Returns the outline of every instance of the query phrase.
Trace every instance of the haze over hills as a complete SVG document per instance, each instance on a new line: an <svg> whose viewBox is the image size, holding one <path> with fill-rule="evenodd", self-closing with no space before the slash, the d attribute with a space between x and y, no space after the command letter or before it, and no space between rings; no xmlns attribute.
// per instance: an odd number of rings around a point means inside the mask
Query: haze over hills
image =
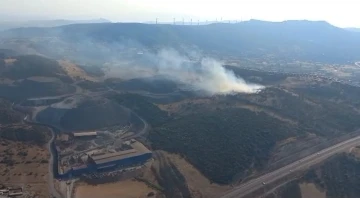
<svg viewBox="0 0 360 198"><path fill-rule="evenodd" d="M360 28L344 28L350 31L356 32L360 32Z"/></svg>
<svg viewBox="0 0 360 198"><path fill-rule="evenodd" d="M221 23L196 26L140 24L141 23L117 23L75 24L51 28L27 28L13 29L2 33L2 45L14 47L14 39L25 39L38 38L29 42L30 47L41 54L56 56L67 56L67 50L75 48L73 56L90 55L97 55L104 60L114 58L114 50L123 51L129 48L146 49L156 49L170 47L185 52L189 49L194 49L207 54L215 54L221 56L233 56L247 58L260 58L338 63L353 62L360 60L360 34L335 27L324 21L295 21L273 22L252 20L234 24ZM97 47L97 54L90 49ZM47 46L51 42L51 49Z"/></svg>
<svg viewBox="0 0 360 198"><path fill-rule="evenodd" d="M106 19L102 19L84 20L70 20L58 19L56 20L38 20L22 21L16 20L18 21L0 21L0 31L9 29L25 27L52 27L66 25L72 24L89 23L109 23L110 21Z"/></svg>
<svg viewBox="0 0 360 198"><path fill-rule="evenodd" d="M153 160L144 167L135 170L140 172L132 189L140 189L139 184L146 184L147 197L217 198L240 184L305 157L360 134L360 102L360 88L351 84L350 78L359 83L360 33L338 28L322 21L299 21L269 22L252 20L235 24L219 23L204 25L185 25L122 23L75 24L53 27L32 27L11 29L0 33L0 60L0 97L8 99L0 101L0 117L6 133L0 132L0 140L34 142L37 137L43 146L49 138L43 135L30 136L36 128L29 128L26 138L19 138L24 131L17 128L25 128L34 121L57 129L51 141L58 147L50 152L55 162L44 161L51 171L82 169L85 165L81 158L105 152L115 153L123 150L127 140L143 142L153 154ZM70 175L68 181L57 181L65 185L72 182L67 189L58 189L63 194L71 194L68 189L73 187L86 189L86 181L97 184L109 181L116 182L116 189L124 189L131 179L121 178L122 174L132 174L131 169L124 171L120 166L108 175L102 172L83 173L79 178L84 183L78 187L72 180L77 175ZM95 139L75 139L74 133L87 130L97 131ZM283 72L281 67L290 67L292 62L297 62L295 73ZM245 61L250 60L264 67L261 71ZM18 172L11 172L0 177L0 181L6 180L9 174L18 176ZM357 176L346 171L339 173L341 177L345 173L355 181ZM225 60L236 60L241 64L227 65ZM343 159L344 163L356 166L357 162ZM344 167L336 163L325 169L330 172L333 167ZM13 154L5 152L6 159L14 159ZM339 181L333 189L344 189ZM46 183L53 187L51 175ZM23 159L14 167L25 164ZM356 148L352 151L359 155L360 150ZM2 160L4 167L10 160ZM329 77L326 72L333 74L336 78ZM321 75L311 73L316 69ZM328 181L324 174L321 180ZM297 197L308 198L297 193ZM354 187L360 182L352 182ZM258 190L263 190L260 182ZM1 142L0 147L8 143Z"/></svg>

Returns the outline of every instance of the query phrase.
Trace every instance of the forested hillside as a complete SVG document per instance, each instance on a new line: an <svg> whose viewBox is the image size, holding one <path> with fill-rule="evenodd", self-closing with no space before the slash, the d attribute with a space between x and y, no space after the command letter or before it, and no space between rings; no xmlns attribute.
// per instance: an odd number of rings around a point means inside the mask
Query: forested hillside
<svg viewBox="0 0 360 198"><path fill-rule="evenodd" d="M6 67L0 68L0 75L7 78L14 79L22 79L27 78L33 76L37 76L56 77L60 75L64 74L64 72L61 68L59 64L54 60L53 60L39 56L33 55L23 55L25 56L20 56L10 57L15 60L11 63L9 67Z"/></svg>
<svg viewBox="0 0 360 198"><path fill-rule="evenodd" d="M21 121L22 117L22 116L20 113L16 112L11 109L12 104L11 102L0 98L0 125L3 124L10 124L15 123Z"/></svg>
<svg viewBox="0 0 360 198"><path fill-rule="evenodd" d="M319 191L324 193L327 198L356 198L360 197L360 176L360 161L352 155L344 154L339 154L336 156L334 156L327 160L321 165L313 168L309 170L302 176L290 183L279 188L275 190L275 192L269 194L266 198L306 198L300 191L299 185L304 184L314 184Z"/></svg>
<svg viewBox="0 0 360 198"><path fill-rule="evenodd" d="M57 61L37 55L20 55L16 56L12 55L8 55L10 52L5 51L2 59L0 55L0 78L2 79L0 83L0 97L19 102L27 98L35 97L61 95L75 92L75 87L70 85L73 81L64 71Z"/></svg>
<svg viewBox="0 0 360 198"><path fill-rule="evenodd" d="M60 124L63 128L71 131L76 130L91 130L117 125L125 125L129 121L130 113L126 111L123 107L112 101L108 101L104 99L105 100L88 100L83 102L76 107L65 112L65 113L60 120ZM56 115L56 109L53 114ZM46 114L42 116L46 117Z"/></svg>
<svg viewBox="0 0 360 198"><path fill-rule="evenodd" d="M358 121L360 118L360 114L351 106L356 104L352 103L340 104L335 102L330 98L324 98L320 99L309 94L299 94L295 92L292 93L283 89L273 88L269 88L257 95L249 96L244 96L248 102L271 110L299 122L304 127L311 131L323 136L330 136L339 135L339 133L350 132L356 129L360 126ZM322 94L320 89L317 95ZM306 90L312 89L307 86ZM340 96L340 91L336 93Z"/></svg>
<svg viewBox="0 0 360 198"><path fill-rule="evenodd" d="M27 142L39 145L39 146L43 146L49 139L48 131L46 128L42 127L35 126L31 126L24 124L17 124L15 125L10 125L0 126L0 138L3 139L14 141Z"/></svg>
<svg viewBox="0 0 360 198"><path fill-rule="evenodd" d="M131 109L141 117L146 120L149 124L155 127L160 125L164 123L170 119L170 117L166 114L168 113L161 110L157 107L157 106L150 102L144 97L139 95L133 94L118 94L120 95L115 95L108 97L119 104Z"/></svg>
<svg viewBox="0 0 360 198"><path fill-rule="evenodd" d="M0 139L4 139L14 141L31 142L37 144L42 145L46 143L48 136L47 131L44 127L31 126L21 123L22 119L23 119L24 115L12 109L12 103L4 99L0 98Z"/></svg>
<svg viewBox="0 0 360 198"><path fill-rule="evenodd" d="M247 171L253 169L259 169L266 165L270 153L276 142L289 137L300 135L302 132L299 128L280 121L262 113L257 114L248 110L240 109L229 109L227 110L222 110L198 113L181 118L173 120L155 128L151 133L149 137L155 149L161 149L180 154L193 164L206 176L212 181L225 184L231 182L236 175L245 176Z"/></svg>
<svg viewBox="0 0 360 198"><path fill-rule="evenodd" d="M310 171L307 176L307 180L311 180L318 185L324 188L326 191L327 198L356 198L360 196L360 164L359 160L353 157L343 154L336 157L330 159L323 165L319 168L320 174L314 174Z"/></svg>

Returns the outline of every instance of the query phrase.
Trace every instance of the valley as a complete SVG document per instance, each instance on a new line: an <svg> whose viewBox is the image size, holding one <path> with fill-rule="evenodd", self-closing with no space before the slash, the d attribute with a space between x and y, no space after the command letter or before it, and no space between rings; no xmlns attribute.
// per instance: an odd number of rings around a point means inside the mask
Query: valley
<svg viewBox="0 0 360 198"><path fill-rule="evenodd" d="M211 193L217 197L232 189L228 184L234 185L241 184L252 178L267 172L277 167L281 167L312 152L316 152L330 143L336 142L331 138L345 135L344 130L350 132L357 127L346 124L349 128L336 128L345 125L342 117L335 117L331 114L325 114L332 108L336 113L346 112L358 117L357 111L352 108L339 109L332 106L322 106L333 101L327 96L322 98L311 94L306 95L298 89L310 90L306 86L322 85L318 89L330 88L338 86L327 79L317 80L308 76L304 81L302 77L287 76L282 73L279 77L273 76L266 81L272 86L256 94L242 94L223 96L204 96L188 95L186 99L178 98L172 103L166 97L172 98L172 92L158 94L150 89L144 94L138 91L130 93L120 88L104 90L96 92L85 89L80 93L60 97L53 100L46 99L47 103L39 102L45 98L31 98L32 103L25 101L22 107L38 109L31 117L34 121L47 124L58 128L55 143L62 151L57 151L65 161L59 161L59 174L65 173L62 164L68 160L71 155L75 155L85 152L100 152L102 145L107 145L107 151L112 143L110 136L124 140L134 138L141 140L154 151L154 161L138 171L122 175L124 181L137 175L149 174L153 181L164 188L165 197L188 197L179 185L182 183L188 186L186 191L195 197L200 196L212 197L208 192L199 189L220 189ZM71 138L77 132L96 130L98 137L93 141L92 139L78 140ZM179 176L171 175L165 176L167 167L177 168L183 180L172 183L168 181ZM311 120L303 120L311 107L318 109L307 116L318 117L317 112L324 117L318 121L316 125L312 125ZM349 102L347 94L354 94L353 89L338 96L336 104L341 105L340 101ZM64 119L77 121L76 123L67 125L73 127L80 123L81 128L68 128ZM188 173L183 167L189 166L199 174L195 177ZM183 157L172 157L169 162L170 154L166 153L162 150L178 154ZM256 72L249 75L267 76L267 72ZM248 158L244 158L252 149L257 149L258 155L248 154ZM106 118L106 122L99 119L91 120L95 115ZM161 103L153 97L161 96L165 102ZM289 109L292 103L297 103L298 109ZM174 188L179 188L180 195L173 194ZM190 154L187 150L174 150L182 147L191 150ZM235 151L239 152L229 156L220 153L231 153ZM141 120L152 127L149 131ZM313 139L305 144L308 149L303 150L303 144L310 139ZM166 178L166 182L159 179L158 174ZM212 186L212 182L222 184L218 187ZM345 140L352 136L345 136L337 141ZM207 128L206 135L201 132L202 128ZM288 84L288 78L297 83ZM105 176L101 176L97 180L104 180ZM193 184L194 179L202 182ZM226 147L220 146L222 142L226 143ZM114 110L117 104L121 109ZM333 125L327 124L330 118ZM222 156L218 162L216 156ZM142 116L136 119L131 116ZM320 130L320 126L328 131ZM294 141L286 141L294 137ZM115 114L110 114L113 108ZM232 134L231 129L237 129ZM252 144L251 139L257 139ZM229 172L220 172L225 169ZM255 126L261 127L256 130ZM241 119L241 123L236 122ZM208 163L213 160L213 164Z"/></svg>
<svg viewBox="0 0 360 198"><path fill-rule="evenodd" d="M326 198L355 197L360 195L355 186L358 182L356 169L360 130L360 95L357 48L350 41L357 43L360 37L333 29L325 40L344 34L343 41L338 48L326 51L320 44L298 44L304 53L296 53L287 45L303 39L291 34L289 27L297 21L277 24L268 30L275 35L280 30L288 40L282 43L277 35L273 42L267 41L262 28L265 22L251 21L237 24L212 24L203 27L137 24L79 24L48 28L13 29L0 33L0 43L11 50L0 50L0 137L1 165L0 182L6 189L21 188L21 197L54 197L58 198L109 197L202 198L235 197L256 197L279 198L320 196ZM261 30L256 37L268 44L263 46L258 43L243 45L240 50L232 46L237 43L244 43L254 30ZM329 27L327 23L301 21L304 28L296 31L310 35L309 27ZM221 30L237 33L246 32L237 37L223 38ZM125 42L112 36L116 32L125 39L136 39L135 43ZM164 37L154 38L145 37L141 29ZM352 49L346 56L338 51L343 48ZM50 43L55 46L52 50L45 46ZM318 51L325 51L326 55L319 56ZM81 38L86 34L91 42ZM185 47L192 44L198 48ZM212 39L211 44L205 39Z"/></svg>

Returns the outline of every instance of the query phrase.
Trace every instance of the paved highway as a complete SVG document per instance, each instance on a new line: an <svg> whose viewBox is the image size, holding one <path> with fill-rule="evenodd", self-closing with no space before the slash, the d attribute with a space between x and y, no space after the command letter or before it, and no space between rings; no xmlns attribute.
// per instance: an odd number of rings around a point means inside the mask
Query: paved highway
<svg viewBox="0 0 360 198"><path fill-rule="evenodd" d="M342 142L328 148L320 151L317 153L313 154L295 162L285 166L279 169L247 182L229 191L220 198L240 198L249 194L263 187L264 186L263 181L266 185L284 177L291 173L291 172L296 171L307 169L311 166L320 162L337 153L344 152L348 151L351 148L355 146L360 145L360 135L351 139Z"/></svg>

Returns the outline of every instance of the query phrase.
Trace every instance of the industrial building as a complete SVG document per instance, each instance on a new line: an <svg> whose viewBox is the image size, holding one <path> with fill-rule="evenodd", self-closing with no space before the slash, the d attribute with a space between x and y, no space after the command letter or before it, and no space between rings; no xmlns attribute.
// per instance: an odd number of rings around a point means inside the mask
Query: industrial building
<svg viewBox="0 0 360 198"><path fill-rule="evenodd" d="M127 167L130 166L140 164L151 158L152 154L150 150L148 150L145 146L140 143L136 141L132 141L131 145L132 149L117 152L94 156L89 156L89 161L91 161L96 165L97 169L100 169L104 167L115 166Z"/></svg>
<svg viewBox="0 0 360 198"><path fill-rule="evenodd" d="M96 165L97 169L100 169L105 167L116 166L126 167L140 164L151 158L152 153L150 152L140 152L134 149L123 151L94 157L92 159Z"/></svg>
<svg viewBox="0 0 360 198"><path fill-rule="evenodd" d="M132 140L123 143L125 144L129 144L131 148L123 151L104 153L101 152L94 155L89 155L86 164L77 167L73 167L68 171L61 176L64 178L68 178L74 176L79 176L83 174L88 174L88 173L105 171L110 170L114 170L120 168L120 169L130 167L138 166L143 164L152 157L152 152L145 147L144 145L137 141Z"/></svg>

